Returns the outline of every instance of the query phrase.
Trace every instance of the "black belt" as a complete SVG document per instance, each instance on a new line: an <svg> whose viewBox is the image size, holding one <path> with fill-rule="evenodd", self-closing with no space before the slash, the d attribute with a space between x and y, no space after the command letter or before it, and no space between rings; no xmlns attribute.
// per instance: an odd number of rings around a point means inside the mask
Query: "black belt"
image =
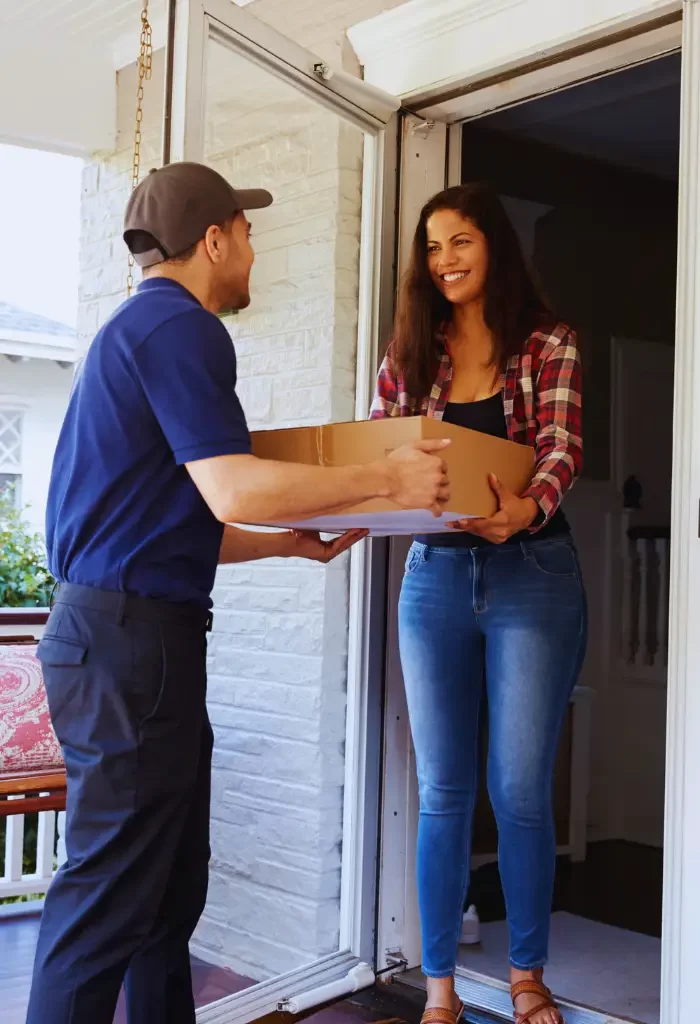
<svg viewBox="0 0 700 1024"><path fill-rule="evenodd" d="M54 603L90 608L114 614L118 625L122 625L126 618L155 622L188 625L212 631L213 615L211 611L193 603L178 603L130 594L105 590L76 584L61 583L58 587Z"/></svg>

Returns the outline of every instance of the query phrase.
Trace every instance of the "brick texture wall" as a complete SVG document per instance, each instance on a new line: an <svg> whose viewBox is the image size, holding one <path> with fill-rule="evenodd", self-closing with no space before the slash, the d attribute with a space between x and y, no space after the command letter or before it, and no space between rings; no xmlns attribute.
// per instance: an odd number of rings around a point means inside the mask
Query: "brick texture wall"
<svg viewBox="0 0 700 1024"><path fill-rule="evenodd" d="M338 948L346 689L348 564L345 559L327 568L281 561L222 568L215 589L215 626L210 645L210 712L216 735L212 806L212 856L210 896L194 942L199 953L256 980L299 966ZM257 257L252 280L253 306L227 322L238 353L241 398L252 429L353 419L362 159L362 134L263 71L214 45L208 64L205 159L238 186L261 185L275 193L275 206L251 215ZM98 154L84 169L79 334L84 346L125 295L126 261L121 235L121 219L129 188L136 75L133 66L119 73L117 152ZM247 10L350 71L359 69L345 37L345 28L399 2L331 2L323 5L311 0L256 0ZM163 63L161 52L154 57L154 77L147 90L142 151L142 170L159 164Z"/></svg>

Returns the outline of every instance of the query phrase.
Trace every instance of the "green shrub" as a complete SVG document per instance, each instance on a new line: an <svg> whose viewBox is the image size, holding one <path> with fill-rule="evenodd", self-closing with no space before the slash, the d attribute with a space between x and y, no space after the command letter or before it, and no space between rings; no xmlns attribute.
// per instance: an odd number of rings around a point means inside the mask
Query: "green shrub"
<svg viewBox="0 0 700 1024"><path fill-rule="evenodd" d="M54 580L46 567L46 552L43 536L32 532L23 515L23 510L17 508L12 488L6 487L0 494L0 607L8 608L31 607L48 607Z"/></svg>

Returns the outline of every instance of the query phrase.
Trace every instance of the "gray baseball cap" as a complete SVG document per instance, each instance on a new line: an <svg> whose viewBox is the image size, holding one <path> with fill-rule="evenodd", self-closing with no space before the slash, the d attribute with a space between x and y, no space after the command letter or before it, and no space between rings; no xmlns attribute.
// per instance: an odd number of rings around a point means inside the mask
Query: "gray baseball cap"
<svg viewBox="0 0 700 1024"><path fill-rule="evenodd" d="M210 226L222 223L238 212L268 207L273 201L272 195L264 189L234 189L220 173L202 164L191 162L178 162L153 171L134 189L126 208L123 237L137 264L145 268L177 256L203 238ZM157 245L140 252L144 244L142 232L150 235Z"/></svg>

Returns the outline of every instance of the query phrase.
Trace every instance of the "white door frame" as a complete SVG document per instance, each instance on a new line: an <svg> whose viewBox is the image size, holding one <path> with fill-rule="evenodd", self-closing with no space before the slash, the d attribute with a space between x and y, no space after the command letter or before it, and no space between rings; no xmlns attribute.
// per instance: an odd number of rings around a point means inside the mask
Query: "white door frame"
<svg viewBox="0 0 700 1024"><path fill-rule="evenodd" d="M205 91L207 48L210 39L252 60L365 132L358 312L358 351L356 385L356 416L367 418L376 372L379 333L384 331L394 292L393 248L399 100L339 71L227 0L178 0L172 49L173 78L170 108L171 112L171 151L173 160L203 160L204 150ZM200 1009L196 1017L203 1024L244 1024L276 1010L296 1012L373 983L376 870L380 784L382 643L385 611L384 567L387 555L379 543L353 549L350 576L347 709L339 952Z"/></svg>
<svg viewBox="0 0 700 1024"><path fill-rule="evenodd" d="M418 804L416 776L406 700L397 647L393 641L397 634L396 613L405 557L410 545L410 538L398 537L391 540L387 589L388 608L386 662L382 815L381 823L377 944L377 969L383 971L415 967L420 963L421 953L419 920L415 881L415 842ZM421 208L426 200L444 187L448 130L445 124L407 115L402 120L398 230L398 267L401 274L407 267L413 235Z"/></svg>
<svg viewBox="0 0 700 1024"><path fill-rule="evenodd" d="M473 117L678 49L682 30L681 191L680 198L672 516L672 534L665 833L664 908L662 946L661 1024L677 1024L692 1020L697 1009L696 981L700 941L700 803L700 634L696 623L700 581L700 544L698 524L700 486L700 238L700 0L683 0L682 26L670 24L601 46L599 42L588 54L574 48L571 57L535 70L525 62L509 69L511 80L485 81L484 95L473 85L460 97L451 96L449 109L439 98L427 96L419 111L428 121L443 114L451 123L446 135L424 130L422 160L404 161L401 191L412 209L401 208L401 238L407 235L418 208L437 190L435 183L451 184L459 182L461 152L458 119L468 109ZM387 967L403 959L412 968L420 963L413 877L415 794L408 724L397 657L389 650L387 661L387 713L385 733L385 770L379 898L378 967ZM457 989L474 1006L505 1016L512 1012L505 987L493 980L461 972ZM566 1009L570 1024L603 1024L612 1018L580 1006ZM390 573L395 601L401 573L401 544L395 544Z"/></svg>
<svg viewBox="0 0 700 1024"><path fill-rule="evenodd" d="M684 0L678 269L671 531L670 613L663 923L661 1024L691 1021L697 1009L697 977L700 946L700 818L698 803L700 785L700 632L697 625L698 585L700 578L700 545L698 515L700 494L700 294L698 287L700 260L700 1Z"/></svg>

